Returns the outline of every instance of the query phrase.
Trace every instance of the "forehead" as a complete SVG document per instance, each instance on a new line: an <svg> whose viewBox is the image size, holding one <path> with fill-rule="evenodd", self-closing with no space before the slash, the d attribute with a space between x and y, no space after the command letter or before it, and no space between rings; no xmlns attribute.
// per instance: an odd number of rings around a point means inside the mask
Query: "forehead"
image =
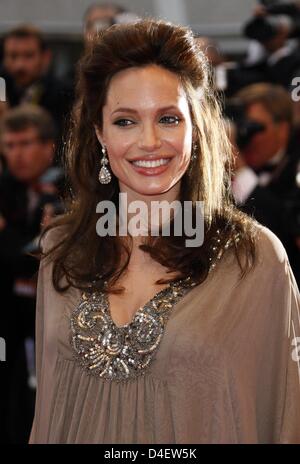
<svg viewBox="0 0 300 464"><path fill-rule="evenodd" d="M260 118L268 120L272 120L272 115L271 113L266 107L263 103L259 102L255 102L251 104L250 104L247 109L247 113L252 116L260 117Z"/></svg>
<svg viewBox="0 0 300 464"><path fill-rule="evenodd" d="M4 130L2 135L3 139L18 139L30 137L38 136L38 130L33 126L28 126L28 127L18 130L14 131L9 129Z"/></svg>
<svg viewBox="0 0 300 464"><path fill-rule="evenodd" d="M7 39L6 38L4 45L4 49L5 51L20 50L29 50L40 51L40 49L39 44L37 39L33 37L27 37L23 38L19 37L11 37Z"/></svg>
<svg viewBox="0 0 300 464"><path fill-rule="evenodd" d="M106 107L111 108L117 106L136 107L141 109L159 105L177 105L181 102L186 101L186 95L179 78L176 74L161 67L154 65L150 65L142 68L130 68L116 74L112 79L108 88L106 103Z"/></svg>

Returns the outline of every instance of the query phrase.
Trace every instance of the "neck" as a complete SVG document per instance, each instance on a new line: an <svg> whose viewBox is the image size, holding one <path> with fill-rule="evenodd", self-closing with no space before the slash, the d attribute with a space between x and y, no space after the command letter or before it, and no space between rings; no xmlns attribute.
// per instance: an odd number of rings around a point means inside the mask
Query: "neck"
<svg viewBox="0 0 300 464"><path fill-rule="evenodd" d="M141 228L146 228L157 227L167 221L169 217L170 206L174 201L179 200L180 194L180 183L178 183L168 191L160 194L148 195L143 194L124 187L120 184L120 191L121 195L120 197L121 209L125 215L124 218L128 226L129 221L138 214L141 219L142 224ZM139 204L134 202L139 202Z"/></svg>
<svg viewBox="0 0 300 464"><path fill-rule="evenodd" d="M160 194L150 195L141 194L121 185L120 186L120 196L119 200L120 206L123 216L122 224L126 224L127 233L131 235L132 239L132 249L133 255L138 254L139 256L138 260L140 263L141 254L145 253L139 249L139 246L147 240L147 236L154 230L158 230L159 226L168 223L170 220L170 212L172 215L175 211L168 206L173 202L180 199L180 182L168 191ZM135 226L141 233L135 233L136 229L132 230L132 226ZM150 259L148 255L144 257L146 261ZM142 202L139 204L133 202Z"/></svg>
<svg viewBox="0 0 300 464"><path fill-rule="evenodd" d="M180 189L180 182L167 191L162 193L150 195L137 192L127 187L120 183L119 185L120 193L126 193L128 203L135 201L142 201L148 205L149 205L154 201L167 201L170 203L175 200L179 199Z"/></svg>

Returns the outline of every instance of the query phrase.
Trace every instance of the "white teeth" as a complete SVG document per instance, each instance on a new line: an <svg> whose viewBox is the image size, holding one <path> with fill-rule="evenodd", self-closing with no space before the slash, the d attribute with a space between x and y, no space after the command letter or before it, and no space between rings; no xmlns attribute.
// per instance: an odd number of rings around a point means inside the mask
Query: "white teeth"
<svg viewBox="0 0 300 464"><path fill-rule="evenodd" d="M150 161L142 160L134 161L131 163L139 167L151 167L149 168L157 167L162 165L166 165L170 160L171 159L158 159L160 160Z"/></svg>

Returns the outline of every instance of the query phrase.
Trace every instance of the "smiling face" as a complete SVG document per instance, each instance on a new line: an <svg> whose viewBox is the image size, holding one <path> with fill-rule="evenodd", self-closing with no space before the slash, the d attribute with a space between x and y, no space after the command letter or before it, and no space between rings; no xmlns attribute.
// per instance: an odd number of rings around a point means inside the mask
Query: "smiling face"
<svg viewBox="0 0 300 464"><path fill-rule="evenodd" d="M190 161L192 140L192 122L187 97L177 75L161 67L154 65L150 65L142 68L130 68L116 74L112 79L109 86L105 105L103 109L103 128L96 131L100 143L106 147L109 161L110 168L118 179L121 192L126 192L134 198L140 197L162 195L172 200L178 197L180 186L180 180L187 169Z"/></svg>

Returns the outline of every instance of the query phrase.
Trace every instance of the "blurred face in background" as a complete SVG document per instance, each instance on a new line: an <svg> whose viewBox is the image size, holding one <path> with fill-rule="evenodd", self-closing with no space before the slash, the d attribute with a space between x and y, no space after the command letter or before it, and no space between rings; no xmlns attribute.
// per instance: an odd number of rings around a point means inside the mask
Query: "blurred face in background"
<svg viewBox="0 0 300 464"><path fill-rule="evenodd" d="M281 149L285 150L287 146L289 138L290 130L288 122L285 121L281 122L275 122L272 116L264 106L260 103L254 103L249 105L246 111L246 118L262 124L266 127L260 132L259 132L252 137L250 143L244 148L242 153L248 165L254 168L260 168L270 161Z"/></svg>
<svg viewBox="0 0 300 464"><path fill-rule="evenodd" d="M290 28L288 25L282 24L278 26L278 30L275 36L267 41L264 42L263 45L267 52L272 53L284 46L288 38L290 32Z"/></svg>
<svg viewBox="0 0 300 464"><path fill-rule="evenodd" d="M216 42L215 42L211 39L207 37L203 36L204 37L197 37L195 40L198 45L203 52L206 56L213 67L215 67L219 65L226 60L224 58L222 55Z"/></svg>
<svg viewBox="0 0 300 464"><path fill-rule="evenodd" d="M85 40L87 41L91 40L93 36L97 31L108 28L111 24L113 19L116 14L117 10L112 5L111 7L107 6L104 7L96 6L91 9L85 19L85 28L84 32L85 36Z"/></svg>
<svg viewBox="0 0 300 464"><path fill-rule="evenodd" d="M28 86L41 77L46 68L49 57L49 52L41 50L40 45L37 39L33 37L22 38L14 37L10 37L5 40L4 47L4 66L9 75L13 78L18 86L23 87Z"/></svg>
<svg viewBox="0 0 300 464"><path fill-rule="evenodd" d="M4 131L2 138L2 148L9 172L16 178L21 181L27 183L35 182L46 170L51 164L53 159L54 149L53 141L42 141L39 137L37 129L33 127L29 127L18 132Z"/></svg>

